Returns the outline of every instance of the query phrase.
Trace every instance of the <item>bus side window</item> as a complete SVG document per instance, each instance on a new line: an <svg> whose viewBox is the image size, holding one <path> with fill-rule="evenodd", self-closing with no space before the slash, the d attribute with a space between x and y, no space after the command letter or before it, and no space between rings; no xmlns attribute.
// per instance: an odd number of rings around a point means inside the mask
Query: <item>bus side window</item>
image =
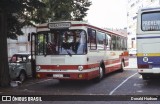
<svg viewBox="0 0 160 104"><path fill-rule="evenodd" d="M126 50L127 48L127 39L126 38L122 38L122 50Z"/></svg>
<svg viewBox="0 0 160 104"><path fill-rule="evenodd" d="M127 50L127 39L125 37L125 50Z"/></svg>
<svg viewBox="0 0 160 104"><path fill-rule="evenodd" d="M116 50L116 36L112 35L111 40L111 48L112 50Z"/></svg>
<svg viewBox="0 0 160 104"><path fill-rule="evenodd" d="M106 44L107 50L111 50L111 36L107 34L106 35Z"/></svg>
<svg viewBox="0 0 160 104"><path fill-rule="evenodd" d="M43 55L44 54L44 50L45 44L44 46L45 40L45 38L43 34L39 34L41 35L38 35L37 39L39 40L37 42L38 46L37 44L38 55Z"/></svg>
<svg viewBox="0 0 160 104"><path fill-rule="evenodd" d="M116 42L117 46L117 50L120 50L120 38L121 37L117 36L117 41Z"/></svg>
<svg viewBox="0 0 160 104"><path fill-rule="evenodd" d="M97 49L96 36L96 30L90 29L89 27L88 32L88 41L89 45L87 46L89 46L91 50L96 50Z"/></svg>
<svg viewBox="0 0 160 104"><path fill-rule="evenodd" d="M105 33L99 32L97 32L97 38L96 36L97 40L97 48L103 50L106 48L106 37Z"/></svg>

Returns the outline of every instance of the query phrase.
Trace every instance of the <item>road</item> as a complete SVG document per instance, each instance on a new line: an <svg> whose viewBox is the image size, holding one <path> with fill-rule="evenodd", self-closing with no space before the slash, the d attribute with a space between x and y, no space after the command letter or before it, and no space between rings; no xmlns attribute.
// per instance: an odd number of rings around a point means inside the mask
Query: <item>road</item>
<svg viewBox="0 0 160 104"><path fill-rule="evenodd" d="M35 79L36 80L30 79L26 81L26 82L21 85L16 87L6 88L0 88L0 95L87 95L96 97L94 96L96 95L102 96L104 95L108 97L110 95L114 97L115 96L119 95L120 98L123 94L124 95L123 97L131 96L135 97L135 95L140 95L140 97L144 95L154 96L160 94L160 86L159 79L150 80L146 81L142 80L142 76L137 73L136 62L136 58L130 58L130 62L129 66L125 68L125 71L121 73L119 72L115 72L105 76L103 80L98 83L97 83L93 81L75 81L59 82L58 80L54 79L45 79L41 80ZM148 104L150 103L145 103Z"/></svg>

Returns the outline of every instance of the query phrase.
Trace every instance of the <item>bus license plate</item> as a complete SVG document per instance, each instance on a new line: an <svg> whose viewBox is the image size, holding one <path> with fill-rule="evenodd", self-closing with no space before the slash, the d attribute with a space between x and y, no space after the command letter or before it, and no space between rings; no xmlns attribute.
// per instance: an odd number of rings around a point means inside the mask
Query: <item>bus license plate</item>
<svg viewBox="0 0 160 104"><path fill-rule="evenodd" d="M63 74L53 74L53 77L56 78L62 78L63 76Z"/></svg>

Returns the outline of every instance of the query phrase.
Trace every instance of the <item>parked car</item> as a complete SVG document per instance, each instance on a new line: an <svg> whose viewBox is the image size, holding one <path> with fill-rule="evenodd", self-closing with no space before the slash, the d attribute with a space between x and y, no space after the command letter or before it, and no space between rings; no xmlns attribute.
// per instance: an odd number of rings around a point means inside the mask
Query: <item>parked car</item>
<svg viewBox="0 0 160 104"><path fill-rule="evenodd" d="M129 55L132 56L136 56L137 52L137 50L135 49L129 49Z"/></svg>
<svg viewBox="0 0 160 104"><path fill-rule="evenodd" d="M21 82L26 81L24 80L28 77L31 77L32 76L31 63L31 55L27 53L17 53L16 55L15 53L9 61L9 70L10 78L13 80L17 79L21 81Z"/></svg>

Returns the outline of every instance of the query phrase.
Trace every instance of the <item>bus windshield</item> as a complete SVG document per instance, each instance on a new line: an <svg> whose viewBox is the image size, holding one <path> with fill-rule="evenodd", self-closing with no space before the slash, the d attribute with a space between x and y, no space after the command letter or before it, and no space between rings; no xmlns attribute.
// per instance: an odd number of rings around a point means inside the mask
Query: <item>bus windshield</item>
<svg viewBox="0 0 160 104"><path fill-rule="evenodd" d="M83 30L55 30L51 31L39 32L36 37L35 47L37 56L38 55L79 55L86 54L87 50L86 37L86 32Z"/></svg>

